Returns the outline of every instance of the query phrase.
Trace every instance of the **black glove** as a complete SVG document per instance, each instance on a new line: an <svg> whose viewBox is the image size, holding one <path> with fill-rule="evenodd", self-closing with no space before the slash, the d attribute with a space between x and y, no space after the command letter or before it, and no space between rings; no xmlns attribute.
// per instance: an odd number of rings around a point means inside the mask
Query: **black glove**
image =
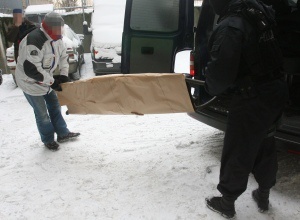
<svg viewBox="0 0 300 220"><path fill-rule="evenodd" d="M59 78L59 79L61 82L62 83L69 82L70 81L69 77L64 75L60 75Z"/></svg>
<svg viewBox="0 0 300 220"><path fill-rule="evenodd" d="M56 91L62 91L61 84L60 86L61 82L61 81L57 79L56 78L51 86L52 89Z"/></svg>
<svg viewBox="0 0 300 220"><path fill-rule="evenodd" d="M59 79L60 75L54 75L53 78L55 79Z"/></svg>

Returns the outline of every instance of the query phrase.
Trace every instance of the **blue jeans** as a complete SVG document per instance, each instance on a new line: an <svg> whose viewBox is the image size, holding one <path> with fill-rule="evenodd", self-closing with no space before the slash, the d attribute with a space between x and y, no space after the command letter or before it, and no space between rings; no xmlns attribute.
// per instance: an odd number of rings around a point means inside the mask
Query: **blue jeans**
<svg viewBox="0 0 300 220"><path fill-rule="evenodd" d="M67 125L61 114L61 108L56 94L53 90L51 93L41 96L32 96L25 93L24 94L29 103L32 107L34 111L36 122L41 139L44 144L50 143L54 141L54 133L56 132L58 136L63 136L68 134L69 132Z"/></svg>

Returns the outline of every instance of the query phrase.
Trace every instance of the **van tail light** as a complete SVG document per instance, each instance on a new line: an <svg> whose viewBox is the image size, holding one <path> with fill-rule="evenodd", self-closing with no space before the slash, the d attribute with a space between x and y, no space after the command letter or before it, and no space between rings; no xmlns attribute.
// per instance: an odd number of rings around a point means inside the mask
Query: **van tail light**
<svg viewBox="0 0 300 220"><path fill-rule="evenodd" d="M94 55L98 54L98 51L97 50L93 50L94 54Z"/></svg>
<svg viewBox="0 0 300 220"><path fill-rule="evenodd" d="M300 151L290 150L288 150L288 153L295 154L296 154L300 155Z"/></svg>
<svg viewBox="0 0 300 220"><path fill-rule="evenodd" d="M190 53L190 74L193 78L195 74L194 61L194 53L192 50Z"/></svg>
<svg viewBox="0 0 300 220"><path fill-rule="evenodd" d="M74 55L73 48L67 48L67 53L69 57L69 59L74 59Z"/></svg>
<svg viewBox="0 0 300 220"><path fill-rule="evenodd" d="M73 48L69 47L71 48L67 48L67 54L69 55L69 59L74 59L75 57L74 53Z"/></svg>
<svg viewBox="0 0 300 220"><path fill-rule="evenodd" d="M69 56L70 59L74 59L74 54L72 53L70 53Z"/></svg>
<svg viewBox="0 0 300 220"><path fill-rule="evenodd" d="M14 59L7 59L7 62L12 63L10 62L14 62Z"/></svg>

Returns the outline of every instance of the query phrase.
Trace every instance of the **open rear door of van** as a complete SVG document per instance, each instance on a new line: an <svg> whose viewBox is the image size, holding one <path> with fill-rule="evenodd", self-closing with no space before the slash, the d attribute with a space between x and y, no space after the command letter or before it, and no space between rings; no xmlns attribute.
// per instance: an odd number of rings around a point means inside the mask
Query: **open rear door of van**
<svg viewBox="0 0 300 220"><path fill-rule="evenodd" d="M126 7L122 40L122 57L121 70L123 74L132 73L170 73L174 72L174 63L176 53L182 50L193 48L194 40L193 25L194 27L194 0L127 0Z"/></svg>

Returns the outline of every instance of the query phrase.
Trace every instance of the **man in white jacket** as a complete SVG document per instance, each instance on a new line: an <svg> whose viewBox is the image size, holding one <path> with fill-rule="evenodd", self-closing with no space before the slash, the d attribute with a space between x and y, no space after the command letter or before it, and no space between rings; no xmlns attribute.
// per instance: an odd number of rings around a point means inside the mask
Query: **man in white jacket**
<svg viewBox="0 0 300 220"><path fill-rule="evenodd" d="M69 81L68 74L69 65L67 59L66 49L62 40L62 29L64 25L64 20L57 12L50 12L45 17L40 28L38 28L29 33L21 42L19 46L19 55L15 75L18 86L23 90L25 96L29 103L33 108L39 133L42 141L46 147L52 150L58 150L59 144L54 141L54 133L57 133L57 142L63 142L73 138L78 137L81 133L74 133L69 131L66 123L61 114L61 108L54 90L61 91L61 87L60 84ZM58 78L53 78L53 73L57 67L59 65L60 75Z"/></svg>

